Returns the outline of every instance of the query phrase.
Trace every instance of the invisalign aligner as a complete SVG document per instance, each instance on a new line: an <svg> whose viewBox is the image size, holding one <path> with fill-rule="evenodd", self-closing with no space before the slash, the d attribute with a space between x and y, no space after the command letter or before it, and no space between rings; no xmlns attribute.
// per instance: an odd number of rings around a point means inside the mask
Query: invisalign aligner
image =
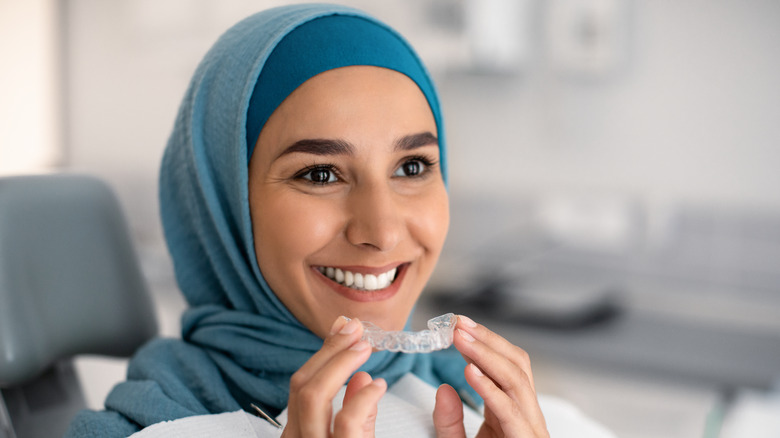
<svg viewBox="0 0 780 438"><path fill-rule="evenodd" d="M395 331L385 331L371 322L361 321L364 329L362 339L367 341L374 349L408 353L425 353L447 348L452 344L454 328L457 322L457 318L452 312L431 319L427 322L428 330L422 330L417 332Z"/></svg>

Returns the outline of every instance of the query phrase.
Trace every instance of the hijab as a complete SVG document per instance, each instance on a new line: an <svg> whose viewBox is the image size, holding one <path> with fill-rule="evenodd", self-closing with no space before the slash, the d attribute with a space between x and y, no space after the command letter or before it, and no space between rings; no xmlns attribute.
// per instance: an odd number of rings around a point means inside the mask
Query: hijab
<svg viewBox="0 0 780 438"><path fill-rule="evenodd" d="M282 101L304 81L323 71L350 65L371 65L393 69L410 77L425 95L437 124L442 170L445 164L444 133L438 99L429 74L411 47L393 29L358 10L335 5L293 5L262 11L236 24L218 39L199 65L182 102L164 154L160 175L160 200L163 225L178 284L190 307L182 317L182 339L157 339L142 347L129 363L127 380L111 390L102 412L83 411L70 427L69 436L125 436L154 423L190 416L246 409L252 402L277 415L288 403L290 376L322 346L322 340L299 322L273 293L259 269L255 254L248 198L248 164L262 126ZM361 370L392 383L410 371L434 386L445 382L477 399L463 377L464 361L454 349L431 354L373 353Z"/></svg>

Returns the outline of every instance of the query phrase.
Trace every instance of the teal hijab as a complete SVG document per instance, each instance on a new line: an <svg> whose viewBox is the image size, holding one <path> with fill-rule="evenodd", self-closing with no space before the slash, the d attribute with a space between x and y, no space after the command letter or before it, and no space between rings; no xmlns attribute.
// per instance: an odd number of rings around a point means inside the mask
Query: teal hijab
<svg viewBox="0 0 780 438"><path fill-rule="evenodd" d="M351 65L373 65L397 70L413 79L427 99L437 123L442 169L445 163L444 133L438 99L429 75L413 50L393 29L359 11L334 5L295 5L266 10L240 22L223 34L199 64L180 108L163 159L160 177L161 219L179 285L190 307L182 317L182 340L158 339L144 346L129 363L127 380L114 388L106 400L104 412L83 411L73 422L67 436L126 436L151 424L184 417L246 409L254 402L276 415L288 404L290 376L322 346L322 340L300 323L284 306L265 281L256 261L248 200L248 162L263 124L279 104L296 88L311 77L326 70ZM415 355L386 352L374 353L361 369L392 383L410 371L433 385L446 382L478 399L463 377L464 361L454 349L433 354Z"/></svg>

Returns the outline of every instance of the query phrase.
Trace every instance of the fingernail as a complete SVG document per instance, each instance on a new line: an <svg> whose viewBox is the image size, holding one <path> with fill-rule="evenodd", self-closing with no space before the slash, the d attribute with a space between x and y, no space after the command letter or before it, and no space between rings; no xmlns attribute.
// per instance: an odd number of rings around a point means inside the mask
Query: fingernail
<svg viewBox="0 0 780 438"><path fill-rule="evenodd" d="M457 330L459 333L466 341L470 342L474 342L475 340L475 338L467 332L461 329L457 329Z"/></svg>
<svg viewBox="0 0 780 438"><path fill-rule="evenodd" d="M484 373L479 369L481 368L477 367L474 363L471 363L470 366L472 367L472 371L473 371L475 375L480 376L484 376Z"/></svg>
<svg viewBox="0 0 780 438"><path fill-rule="evenodd" d="M336 333L348 322L348 318L347 318L343 316L339 316L334 322L330 330L330 334L332 335Z"/></svg>
<svg viewBox="0 0 780 438"><path fill-rule="evenodd" d="M464 325L471 328L475 328L477 325L475 322L466 316L462 315L458 316L459 321L463 322Z"/></svg>
<svg viewBox="0 0 780 438"><path fill-rule="evenodd" d="M359 321L355 319L351 319L339 330L339 334L345 335L350 334L355 332L360 325Z"/></svg>
<svg viewBox="0 0 780 438"><path fill-rule="evenodd" d="M361 340L350 347L349 350L356 351L362 351L370 347L369 343L366 341Z"/></svg>
<svg viewBox="0 0 780 438"><path fill-rule="evenodd" d="M376 378L378 379L374 379L371 384L372 385L380 387L386 387L387 385L385 379L381 378Z"/></svg>

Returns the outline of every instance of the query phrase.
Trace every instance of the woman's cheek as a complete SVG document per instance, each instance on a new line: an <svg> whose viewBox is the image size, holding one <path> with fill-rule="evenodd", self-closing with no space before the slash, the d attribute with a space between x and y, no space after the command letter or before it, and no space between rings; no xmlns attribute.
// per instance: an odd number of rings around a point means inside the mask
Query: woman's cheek
<svg viewBox="0 0 780 438"><path fill-rule="evenodd" d="M310 257L329 245L338 235L340 228L339 224L343 215L339 213L337 205L332 199L322 198L306 195L287 197L274 205L273 213L277 224L274 230L265 230L277 242L276 246L278 251L285 254L285 263L296 268L306 264Z"/></svg>
<svg viewBox="0 0 780 438"><path fill-rule="evenodd" d="M441 188L430 193L428 196L422 197L415 203L415 209L418 213L413 221L415 230L414 234L418 235L418 239L428 251L436 254L440 253L447 235L449 224L449 202L446 190L443 186Z"/></svg>

